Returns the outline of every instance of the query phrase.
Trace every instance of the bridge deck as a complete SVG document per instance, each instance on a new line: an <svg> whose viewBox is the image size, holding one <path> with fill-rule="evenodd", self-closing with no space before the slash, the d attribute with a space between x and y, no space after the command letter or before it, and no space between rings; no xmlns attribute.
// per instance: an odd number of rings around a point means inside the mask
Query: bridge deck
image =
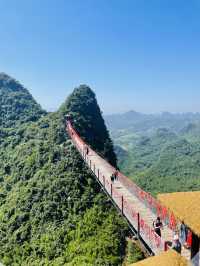
<svg viewBox="0 0 200 266"><path fill-rule="evenodd" d="M100 177L99 179L103 186L103 176L105 177L105 181L106 185L105 186L108 193L111 194L111 182L112 184L112 191L113 189L112 197L115 202L121 210L122 198L119 196L123 196L123 200L127 201L128 203L137 214L138 211L140 215L140 219L143 219L147 225L151 228L153 223L157 216L151 210L123 185L119 180L112 182L110 178L113 173L113 169L108 166L110 165L105 165L104 160L98 155L91 152L93 154L88 155L86 160L90 165L89 161L91 160L92 169L94 173L93 167L95 164L95 175L100 168ZM159 246L160 247L156 247L156 243L151 239L147 239L147 238L140 228L142 237L147 244L151 247L152 251L156 254L163 250L164 250L164 244L162 240ZM162 239L166 241L172 241L173 237L173 231L168 227L164 225L162 232ZM134 226L137 231L138 228L137 219L134 219L130 213L125 208L124 213L130 223ZM151 240L151 243L148 242Z"/></svg>
<svg viewBox="0 0 200 266"><path fill-rule="evenodd" d="M89 153L86 155L85 149L85 145L86 145L73 129L72 127L68 129L74 132L71 135L73 141L75 145L84 159L88 166L93 172L107 192L111 196L113 200L133 227L138 231L138 223L140 230L140 236L155 254L159 254L161 251L165 250L165 242L171 242L173 239L173 232L168 226L164 226L161 232L162 234L161 238L154 232L152 224L155 219L157 215L142 201L133 193L128 189L127 184L125 186L122 181L118 180L112 182L110 178L114 171L114 168L95 152L91 149L89 149ZM190 251L182 248L182 255L189 260L190 258Z"/></svg>

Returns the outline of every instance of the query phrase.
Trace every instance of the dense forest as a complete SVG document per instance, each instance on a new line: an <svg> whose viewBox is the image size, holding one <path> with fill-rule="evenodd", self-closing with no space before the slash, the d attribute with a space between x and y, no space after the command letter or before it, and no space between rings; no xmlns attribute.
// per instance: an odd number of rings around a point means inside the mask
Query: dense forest
<svg viewBox="0 0 200 266"><path fill-rule="evenodd" d="M73 117L75 125L80 134L87 140L91 140L91 145L115 166L117 162L112 143L102 117L94 94L88 86L77 87L57 112L47 113L38 105L28 91L15 80L4 74L0 74L0 106L1 110L0 129L0 158L1 162L0 169L0 240L1 244L0 255L0 261L5 265L36 265L62 265L71 266L75 265L88 266L100 265L113 266L121 265L124 258L126 246L125 238L127 233L127 225L112 206L108 199L102 192L100 188L84 164L65 131L65 116L66 112L70 113ZM141 257L137 248L136 257L133 256L134 249L132 253L131 263Z"/></svg>
<svg viewBox="0 0 200 266"><path fill-rule="evenodd" d="M4 73L0 73L0 127L6 128L13 127L25 122L32 121L32 122L38 120L41 116L41 115L46 113L36 102L33 98L31 94L17 81L10 77Z"/></svg>
<svg viewBox="0 0 200 266"><path fill-rule="evenodd" d="M200 184L200 114L187 113L183 114L176 114L164 113L156 115L149 115L137 113L132 111L124 114L105 117L115 144L115 150L118 156L119 164L121 170L135 181L146 190L155 195L160 192L186 191L189 190L199 190Z"/></svg>

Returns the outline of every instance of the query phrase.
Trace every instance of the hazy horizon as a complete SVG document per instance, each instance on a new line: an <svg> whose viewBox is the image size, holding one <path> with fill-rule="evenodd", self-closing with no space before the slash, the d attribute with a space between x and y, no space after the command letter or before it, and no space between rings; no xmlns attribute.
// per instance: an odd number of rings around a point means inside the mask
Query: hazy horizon
<svg viewBox="0 0 200 266"><path fill-rule="evenodd" d="M149 115L161 115L165 113L174 114L174 115L178 114L182 115L180 114L200 114L200 112L189 112L191 111L185 112L176 112L166 111L150 112L149 113L147 112L140 111L132 109L126 110L119 112L118 111L111 113L113 112L109 113L105 113L104 110L101 109L101 112L102 110L104 116L115 115L121 115L131 112L135 112L140 114ZM57 108L51 108L51 107L47 109L44 108L46 111L51 112L57 111L59 107ZM41 106L43 107L42 104Z"/></svg>

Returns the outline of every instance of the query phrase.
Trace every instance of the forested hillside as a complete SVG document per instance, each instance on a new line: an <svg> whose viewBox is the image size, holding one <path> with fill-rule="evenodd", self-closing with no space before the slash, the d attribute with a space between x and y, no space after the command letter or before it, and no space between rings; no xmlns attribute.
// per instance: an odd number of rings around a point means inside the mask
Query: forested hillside
<svg viewBox="0 0 200 266"><path fill-rule="evenodd" d="M62 112L70 114L73 118L73 121L78 133L82 136L84 140L88 143L98 152L105 158L115 167L117 166L116 156L114 152L113 145L101 114L101 112L96 100L94 92L87 86L81 85L80 87L75 89L73 93L68 98L65 104L61 108Z"/></svg>
<svg viewBox="0 0 200 266"><path fill-rule="evenodd" d="M105 126L94 94L88 87L84 86L77 88L57 112L46 114L23 87L19 83L7 76L1 75L0 89L1 99L1 115L0 168L0 240L1 244L0 255L0 261L7 265L36 265L63 265L70 266L77 265L86 266L121 265L125 249L125 237L127 230L127 226L114 209L88 171L65 131L65 122L64 115L69 111L72 115L77 129L86 140L92 139L92 145L99 153L103 154L116 166L116 159L108 132Z"/></svg>
<svg viewBox="0 0 200 266"><path fill-rule="evenodd" d="M129 176L141 186L155 195L159 192L186 191L187 190L199 190L200 186L200 127L199 114L185 113L187 114L174 114L166 113L159 115L145 115L134 112L130 112L120 116L118 115L109 116L107 122L111 131L121 170Z"/></svg>
<svg viewBox="0 0 200 266"><path fill-rule="evenodd" d="M45 113L41 108L36 102L28 91L17 81L7 75L3 73L0 73L0 127L9 127L17 125L25 122L32 121L36 121L41 115Z"/></svg>

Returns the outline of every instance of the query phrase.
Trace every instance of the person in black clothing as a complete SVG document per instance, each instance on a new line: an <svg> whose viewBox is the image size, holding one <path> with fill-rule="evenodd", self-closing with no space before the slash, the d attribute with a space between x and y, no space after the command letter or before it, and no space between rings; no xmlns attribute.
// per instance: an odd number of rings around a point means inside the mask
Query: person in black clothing
<svg viewBox="0 0 200 266"><path fill-rule="evenodd" d="M116 170L113 175L114 175L114 180L116 180L117 182L118 178L118 171Z"/></svg>
<svg viewBox="0 0 200 266"><path fill-rule="evenodd" d="M89 153L89 149L87 145L86 147L86 155L90 154Z"/></svg>
<svg viewBox="0 0 200 266"><path fill-rule="evenodd" d="M156 217L158 218L153 222L153 225L155 233L161 237L161 229L163 226L162 221L161 223L160 217Z"/></svg>

